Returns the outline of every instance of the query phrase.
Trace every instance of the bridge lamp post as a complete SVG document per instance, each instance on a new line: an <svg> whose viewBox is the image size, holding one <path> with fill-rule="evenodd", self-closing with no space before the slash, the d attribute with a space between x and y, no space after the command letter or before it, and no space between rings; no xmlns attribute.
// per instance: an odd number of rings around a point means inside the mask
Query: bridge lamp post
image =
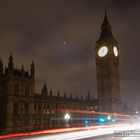
<svg viewBox="0 0 140 140"><path fill-rule="evenodd" d="M108 124L110 124L111 118L110 114L108 117L107 115Z"/></svg>
<svg viewBox="0 0 140 140"><path fill-rule="evenodd" d="M64 116L64 120L66 121L66 127L69 127L69 124L70 116L67 112Z"/></svg>

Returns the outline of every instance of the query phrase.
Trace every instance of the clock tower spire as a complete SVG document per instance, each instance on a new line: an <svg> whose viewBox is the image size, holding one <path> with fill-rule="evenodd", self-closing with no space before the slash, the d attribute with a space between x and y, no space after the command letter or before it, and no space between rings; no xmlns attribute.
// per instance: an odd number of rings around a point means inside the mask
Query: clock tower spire
<svg viewBox="0 0 140 140"><path fill-rule="evenodd" d="M103 22L101 26L101 31L100 36L98 40L99 42L99 40L108 39L106 38L110 37L115 39L112 34L112 28L110 23L109 23L106 10L105 9L105 14Z"/></svg>
<svg viewBox="0 0 140 140"><path fill-rule="evenodd" d="M118 45L117 40L113 37L111 28L111 24L109 23L106 11L105 10L105 14L103 22L101 26L101 30L99 38L96 42L95 51L96 55L95 56L96 64L97 82L97 94L99 101L99 110L105 112L115 112L119 113L121 112L121 108L120 89L119 70L119 49Z"/></svg>

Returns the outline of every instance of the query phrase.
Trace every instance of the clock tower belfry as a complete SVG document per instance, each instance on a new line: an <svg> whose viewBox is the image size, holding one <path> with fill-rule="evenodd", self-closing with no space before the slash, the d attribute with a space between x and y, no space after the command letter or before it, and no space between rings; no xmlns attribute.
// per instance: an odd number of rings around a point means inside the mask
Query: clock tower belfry
<svg viewBox="0 0 140 140"><path fill-rule="evenodd" d="M113 36L111 29L111 26L108 20L106 12L105 11L105 15L102 26L101 27L101 32L99 38L96 42L95 51L96 68L97 80L97 94L99 101L99 111L108 112L112 112L121 113L121 106L120 89L119 70L119 47L117 41Z"/></svg>

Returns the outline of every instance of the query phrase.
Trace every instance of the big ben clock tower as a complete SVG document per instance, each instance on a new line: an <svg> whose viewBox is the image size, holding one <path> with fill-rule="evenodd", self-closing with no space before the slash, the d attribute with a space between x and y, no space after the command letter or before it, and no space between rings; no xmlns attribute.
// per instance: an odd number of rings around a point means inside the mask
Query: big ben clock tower
<svg viewBox="0 0 140 140"><path fill-rule="evenodd" d="M101 27L101 32L99 38L96 42L95 52L96 52L95 58L96 62L97 83L97 94L99 101L99 111L108 112L114 112L119 113L121 112L121 108L120 89L119 70L119 47L116 39L113 37L111 29L111 26L108 20L106 12L105 11L105 15L103 23Z"/></svg>

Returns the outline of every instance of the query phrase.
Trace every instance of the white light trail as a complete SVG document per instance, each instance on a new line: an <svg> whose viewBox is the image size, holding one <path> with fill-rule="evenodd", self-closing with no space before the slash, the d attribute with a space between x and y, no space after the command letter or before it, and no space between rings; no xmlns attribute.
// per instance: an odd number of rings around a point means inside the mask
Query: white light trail
<svg viewBox="0 0 140 140"><path fill-rule="evenodd" d="M108 134L113 134L115 130L116 131L132 130L140 129L140 124L136 124L134 125L120 125L115 127L103 128L89 130L85 130L74 132L60 133L51 135L39 136L34 137L30 138L25 138L21 140L76 140L92 137L100 136Z"/></svg>

